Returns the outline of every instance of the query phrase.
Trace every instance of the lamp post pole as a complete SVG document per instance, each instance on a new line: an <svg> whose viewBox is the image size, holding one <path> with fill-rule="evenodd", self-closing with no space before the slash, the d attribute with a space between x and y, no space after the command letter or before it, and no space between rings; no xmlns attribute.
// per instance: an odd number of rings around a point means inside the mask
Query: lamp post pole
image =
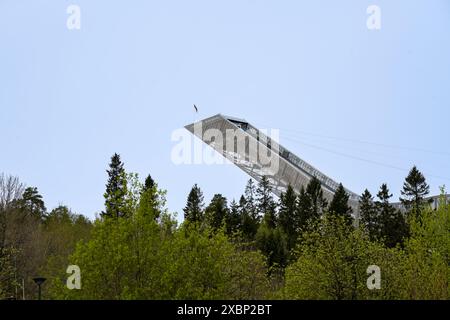
<svg viewBox="0 0 450 320"><path fill-rule="evenodd" d="M34 278L33 281L37 284L38 288L38 300L41 300L41 286L46 280L46 278L40 277L36 277L38 278Z"/></svg>

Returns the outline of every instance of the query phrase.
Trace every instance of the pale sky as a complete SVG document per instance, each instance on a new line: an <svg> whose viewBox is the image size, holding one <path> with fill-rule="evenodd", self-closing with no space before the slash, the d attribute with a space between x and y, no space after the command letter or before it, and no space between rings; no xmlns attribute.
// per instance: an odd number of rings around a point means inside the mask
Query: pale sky
<svg viewBox="0 0 450 320"><path fill-rule="evenodd" d="M171 133L194 120L193 103L199 107L199 119L220 113L246 119L256 126L280 129L281 144L354 192L361 193L366 188L375 193L382 182L388 183L397 201L402 183L408 169L415 164L425 173L434 194L442 184L450 185L450 2L446 0L384 1L347 0L271 1L257 0L197 1L109 1L1 0L0 5L0 143L0 172L16 175L25 183L39 188L49 209L61 203L89 217L102 210L107 166L113 152L120 153L128 171L137 172L143 177L150 172L161 187L168 190L168 207L183 217L182 209L190 189L195 182L203 189L207 201L216 193L222 193L230 199L240 197L248 177L235 166L173 165ZM81 8L81 30L68 30L66 9L72 3ZM366 25L368 5L377 5L381 10L381 30L369 30Z"/></svg>

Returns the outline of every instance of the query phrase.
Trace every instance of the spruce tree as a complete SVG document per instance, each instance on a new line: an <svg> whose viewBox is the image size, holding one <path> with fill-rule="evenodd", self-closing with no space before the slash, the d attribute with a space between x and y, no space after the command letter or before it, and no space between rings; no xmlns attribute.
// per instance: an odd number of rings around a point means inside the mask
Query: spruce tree
<svg viewBox="0 0 450 320"><path fill-rule="evenodd" d="M321 182L314 176L309 182L305 190L300 192L299 198L298 209L304 217L300 219L302 219L303 223L315 221L321 217L328 205L327 201L324 197Z"/></svg>
<svg viewBox="0 0 450 320"><path fill-rule="evenodd" d="M270 184L269 180L267 176L263 176L261 181L256 191L257 197L257 206L258 210L263 217L263 219L266 224L268 228L274 229L276 226L276 204L272 196Z"/></svg>
<svg viewBox="0 0 450 320"><path fill-rule="evenodd" d="M307 229L308 224L311 219L311 202L310 198L307 194L305 189L303 185L297 198L296 212L297 220L298 218L298 223L297 228L299 232L301 232Z"/></svg>
<svg viewBox="0 0 450 320"><path fill-rule="evenodd" d="M263 220L258 229L256 236L256 243L257 247L267 258L267 263L269 268L275 266L283 268L287 265L288 254L286 236L280 228L272 228L267 225L266 221Z"/></svg>
<svg viewBox="0 0 450 320"><path fill-rule="evenodd" d="M200 188L195 184L191 190L188 196L187 203L184 209L183 208L184 214L184 218L186 221L194 223L203 222L203 217L204 213L203 211L204 205L203 201L204 199L203 194Z"/></svg>
<svg viewBox="0 0 450 320"><path fill-rule="evenodd" d="M160 218L161 214L159 195L159 191L158 190L157 185L150 175L148 175L142 188L141 194L140 196L138 212L145 216L151 216L154 220L158 220Z"/></svg>
<svg viewBox="0 0 450 320"><path fill-rule="evenodd" d="M120 158L120 156L116 153L112 156L108 172L108 180L106 186L106 191L104 195L105 201L105 211L101 213L103 217L117 218L127 216L127 201L126 199L128 190L127 189L127 179L126 174L123 163Z"/></svg>
<svg viewBox="0 0 450 320"><path fill-rule="evenodd" d="M409 214L413 214L417 218L419 218L423 207L426 203L425 198L430 192L430 188L426 181L424 175L418 170L416 166L413 166L408 175L405 179L401 193L400 201L404 206Z"/></svg>
<svg viewBox="0 0 450 320"><path fill-rule="evenodd" d="M392 196L386 184L383 184L380 189L377 195L379 200L375 202L375 206L377 211L377 216L379 220L377 223L380 227L379 226L380 233L380 237L384 242L387 247L394 247L398 244L402 244L404 239L408 236L408 227L406 223L405 219L402 213L398 210L393 207L389 202L389 200Z"/></svg>
<svg viewBox="0 0 450 320"><path fill-rule="evenodd" d="M246 212L256 224L257 226L259 223L260 217L258 212L257 201L256 187L254 181L251 179L249 179L245 188L244 196L245 200L245 210ZM255 232L256 234L256 229Z"/></svg>
<svg viewBox="0 0 450 320"><path fill-rule="evenodd" d="M230 203L230 207L227 213L228 213L225 219L226 231L226 233L230 236L241 229L241 218L240 207L238 203L234 200Z"/></svg>
<svg viewBox="0 0 450 320"><path fill-rule="evenodd" d="M286 236L287 244L287 248L289 251L294 247L297 240L298 235L298 231L299 221L297 214L297 197L294 190L291 185L288 185L286 192L281 194L280 199L279 211L278 224L279 226Z"/></svg>
<svg viewBox="0 0 450 320"><path fill-rule="evenodd" d="M214 230L217 230L221 228L228 214L227 199L220 194L215 194L212 199L210 203L205 210L205 216L207 224Z"/></svg>
<svg viewBox="0 0 450 320"><path fill-rule="evenodd" d="M351 213L353 212L352 208L348 205L349 196L345 190L342 184L339 184L339 185L329 206L329 213L333 215L342 216L343 216L345 220L349 226L351 224L353 219L352 218Z"/></svg>
<svg viewBox="0 0 450 320"><path fill-rule="evenodd" d="M259 221L253 217L253 216L248 210L249 206L247 205L247 201L244 195L242 195L239 202L240 227L240 230L245 241L250 242L254 240L258 229Z"/></svg>
<svg viewBox="0 0 450 320"><path fill-rule="evenodd" d="M372 241L376 240L379 236L379 229L377 213L373 199L373 197L370 192L366 189L363 193L360 199L359 204L360 213L361 219L361 223L367 233L369 237Z"/></svg>
<svg viewBox="0 0 450 320"><path fill-rule="evenodd" d="M144 192L155 187L155 182L151 176L150 173L145 180L144 184L143 189Z"/></svg>
<svg viewBox="0 0 450 320"><path fill-rule="evenodd" d="M312 216L316 217L320 217L324 212L324 211L328 204L326 200L323 195L323 190L322 190L320 181L315 177L312 179L307 186L306 191L311 200L311 204Z"/></svg>

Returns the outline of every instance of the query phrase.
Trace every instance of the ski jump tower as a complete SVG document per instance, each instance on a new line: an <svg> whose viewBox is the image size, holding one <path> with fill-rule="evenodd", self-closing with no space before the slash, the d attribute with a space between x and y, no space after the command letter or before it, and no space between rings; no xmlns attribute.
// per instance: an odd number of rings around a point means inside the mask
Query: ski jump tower
<svg viewBox="0 0 450 320"><path fill-rule="evenodd" d="M195 123L189 124L185 128L237 166L258 182L262 180L262 176L267 176L274 194L279 197L281 193L286 191L288 185L292 186L297 193L314 177L318 178L321 183L325 198L330 202L338 187L338 183L279 144L273 136L269 138L268 133L258 129L245 120L218 114ZM359 195L346 189L349 196L349 204L352 208L355 218L359 218Z"/></svg>

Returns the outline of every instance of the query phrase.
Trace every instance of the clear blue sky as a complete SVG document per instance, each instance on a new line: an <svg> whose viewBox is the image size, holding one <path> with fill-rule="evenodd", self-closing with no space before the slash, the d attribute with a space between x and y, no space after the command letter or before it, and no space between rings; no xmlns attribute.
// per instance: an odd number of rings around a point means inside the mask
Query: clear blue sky
<svg viewBox="0 0 450 320"><path fill-rule="evenodd" d="M194 1L75 1L0 0L0 171L19 176L26 184L39 187L49 209L61 203L90 217L102 210L106 170L111 154L120 153L128 170L144 175L151 173L161 187L168 190L169 210L181 213L191 186L197 182L204 191L206 201L216 192L236 199L241 193L248 177L235 166L175 166L170 159L172 131L193 121L193 102L199 107L201 118L220 113L245 118L252 123L281 129L281 142L301 157L359 194L367 187L375 193L381 183L387 182L397 198L406 172L389 166L408 169L414 164L427 174L434 194L442 184L450 185L450 2L446 0L424 0L268 1L260 0ZM381 31L369 31L366 26L366 8L372 3L381 7ZM69 31L66 26L68 4L78 4L81 9L81 31ZM393 148L339 139L348 138L398 146ZM372 160L380 164L355 159Z"/></svg>

